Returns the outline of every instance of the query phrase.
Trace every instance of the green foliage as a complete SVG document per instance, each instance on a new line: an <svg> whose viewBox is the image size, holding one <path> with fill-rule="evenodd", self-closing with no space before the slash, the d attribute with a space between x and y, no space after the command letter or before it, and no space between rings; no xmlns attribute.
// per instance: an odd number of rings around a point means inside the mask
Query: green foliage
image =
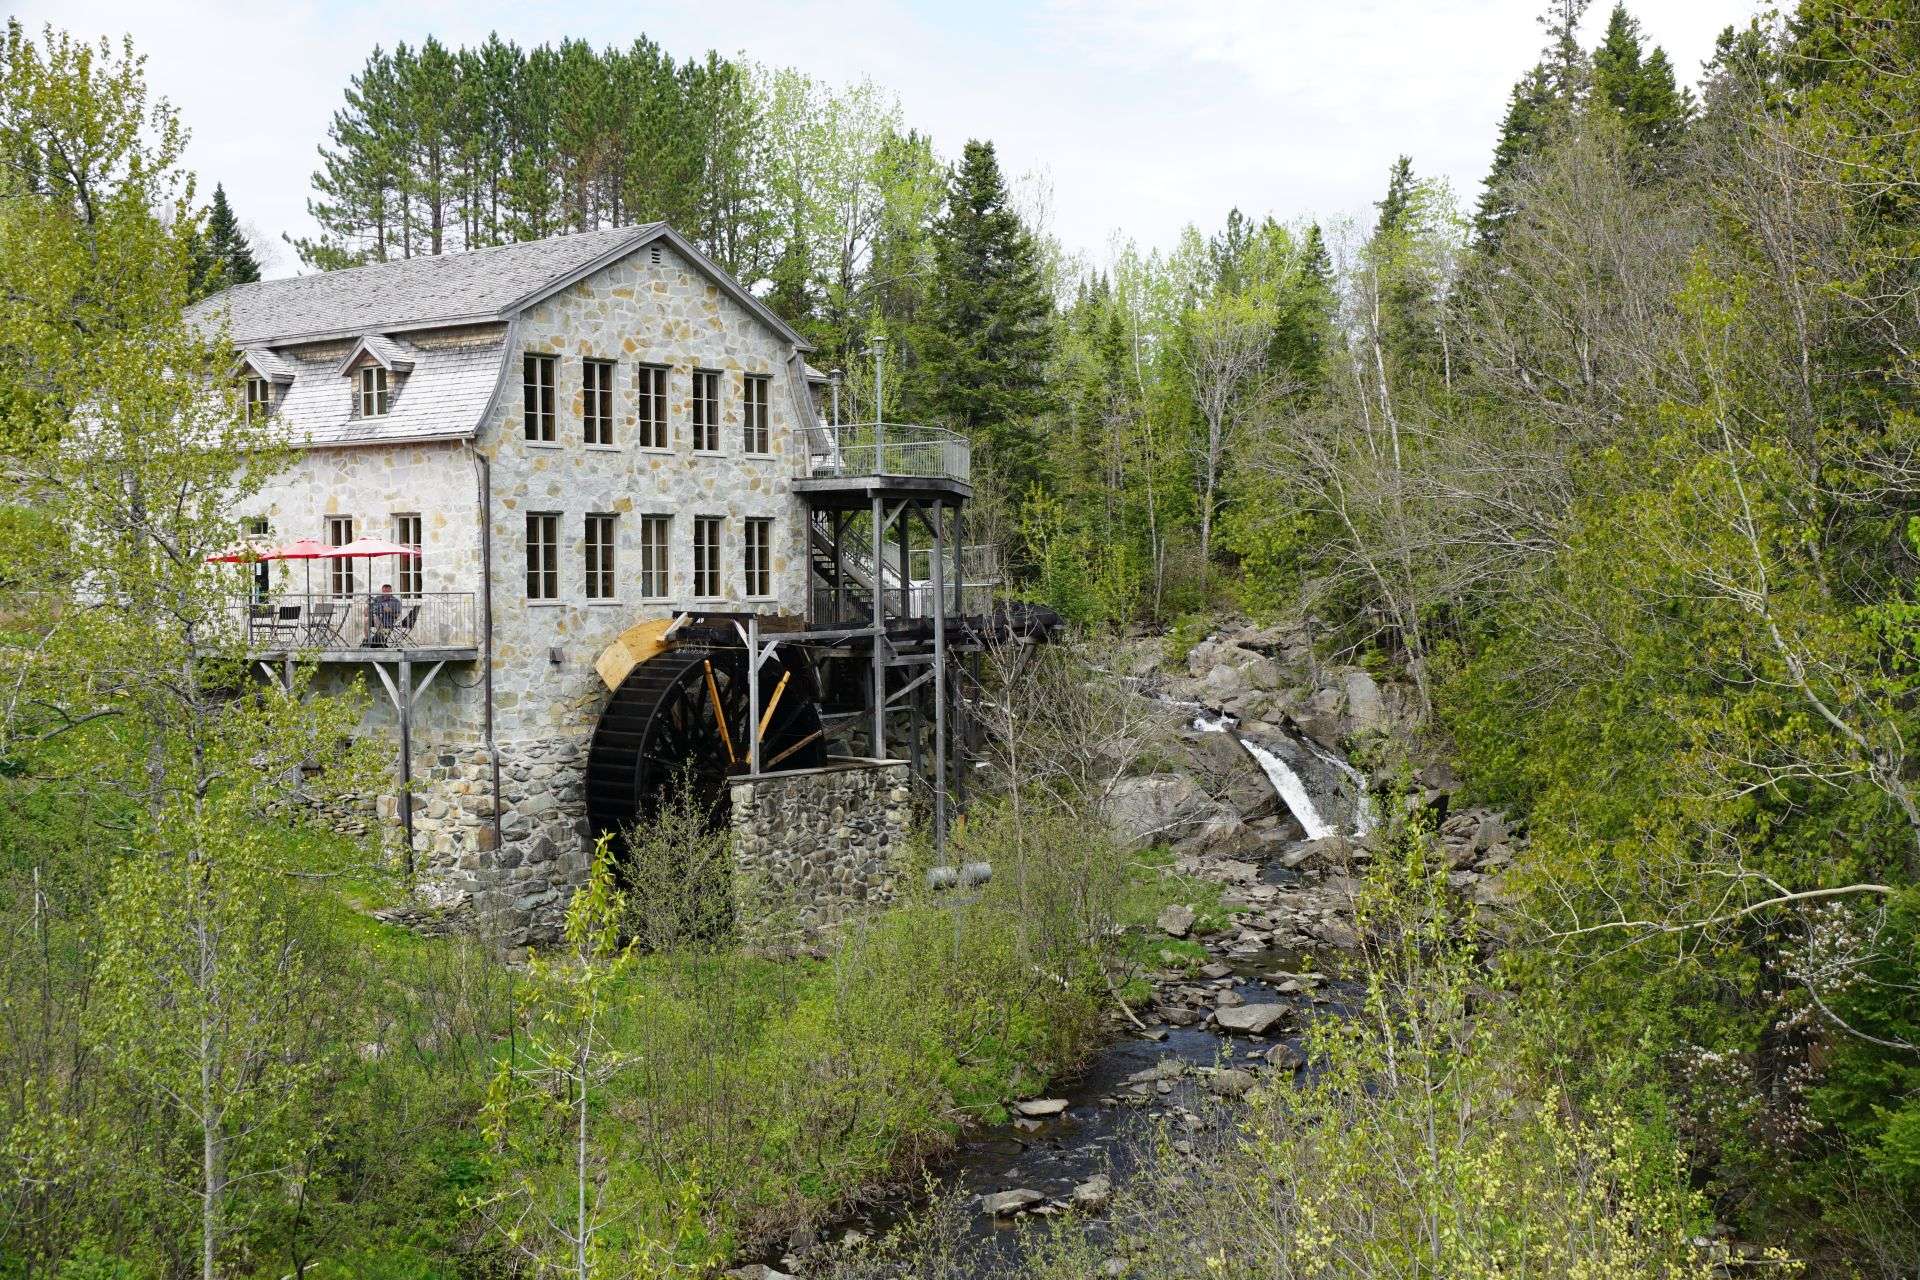
<svg viewBox="0 0 1920 1280"><path fill-rule="evenodd" d="M207 213L205 231L196 233L191 246L189 295L197 300L233 285L257 282L260 278L260 268L245 233L228 203L223 187L217 185Z"/></svg>
<svg viewBox="0 0 1920 1280"><path fill-rule="evenodd" d="M1033 420L1053 402L1046 372L1053 353L1052 302L1042 275L1038 246L1009 203L1009 196L992 142L968 141L949 179L945 209L933 232L933 275L926 323L917 335L922 358L917 400L933 418L967 434L983 450L984 460L1008 493L1024 496L1045 473L1042 437L1032 429Z"/></svg>

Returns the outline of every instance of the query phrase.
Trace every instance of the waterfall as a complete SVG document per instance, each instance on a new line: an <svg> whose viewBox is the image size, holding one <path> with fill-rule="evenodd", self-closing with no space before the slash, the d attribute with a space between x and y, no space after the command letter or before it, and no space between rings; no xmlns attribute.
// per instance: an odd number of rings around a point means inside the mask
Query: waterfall
<svg viewBox="0 0 1920 1280"><path fill-rule="evenodd" d="M1354 827L1352 835L1360 836L1368 834L1376 826L1377 816L1373 796L1369 790L1364 775L1343 757L1326 750L1310 738L1304 738L1304 743L1316 756L1342 773L1352 784L1356 798L1353 819ZM1253 750L1253 744L1248 743L1249 748Z"/></svg>
<svg viewBox="0 0 1920 1280"><path fill-rule="evenodd" d="M1337 833L1337 829L1319 813L1298 774L1280 757L1254 741L1242 738L1241 743L1261 767L1274 790L1303 828L1307 839L1317 840ZM1362 780L1351 766L1316 752L1356 781L1360 798L1356 806L1355 834L1362 834L1370 827L1369 803ZM1215 716L1203 714L1193 720L1194 729L1204 732L1230 732L1235 724L1232 718L1223 714Z"/></svg>

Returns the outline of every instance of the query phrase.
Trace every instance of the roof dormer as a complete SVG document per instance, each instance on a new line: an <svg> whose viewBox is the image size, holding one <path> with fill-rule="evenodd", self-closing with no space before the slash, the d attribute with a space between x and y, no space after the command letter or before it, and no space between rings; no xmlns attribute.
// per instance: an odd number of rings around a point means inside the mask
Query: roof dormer
<svg viewBox="0 0 1920 1280"><path fill-rule="evenodd" d="M379 334L371 334L360 337L336 371L342 375L348 374L364 363L371 361L392 374L404 375L414 368L414 360L396 341Z"/></svg>
<svg viewBox="0 0 1920 1280"><path fill-rule="evenodd" d="M361 337L338 367L337 373L353 378L354 413L362 418L385 417L390 410L396 381L414 368L414 360L400 345L384 335L370 334Z"/></svg>
<svg viewBox="0 0 1920 1280"><path fill-rule="evenodd" d="M281 386L291 385L295 377L295 367L282 356L266 347L249 347L241 349L230 375L236 378L248 376L256 377Z"/></svg>

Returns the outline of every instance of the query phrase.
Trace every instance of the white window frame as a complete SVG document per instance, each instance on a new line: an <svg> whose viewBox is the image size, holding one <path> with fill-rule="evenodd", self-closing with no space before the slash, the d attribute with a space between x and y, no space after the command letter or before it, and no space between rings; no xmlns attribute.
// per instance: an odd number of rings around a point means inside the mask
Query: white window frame
<svg viewBox="0 0 1920 1280"><path fill-rule="evenodd" d="M694 599L715 600L723 598L724 592L724 517L703 515L693 518L693 573L692 592Z"/></svg>
<svg viewBox="0 0 1920 1280"><path fill-rule="evenodd" d="M583 564L586 599L598 603L608 603L617 601L617 564L618 518L615 513L587 513L583 523Z"/></svg>
<svg viewBox="0 0 1920 1280"><path fill-rule="evenodd" d="M395 580L398 594L403 597L416 599L423 594L423 563L421 555L399 557L395 570ZM418 551L422 548L423 522L420 513L402 512L393 514L394 538L396 542L414 547Z"/></svg>
<svg viewBox="0 0 1920 1280"><path fill-rule="evenodd" d="M753 599L772 598L772 571L773 519L769 517L749 517L744 520L742 543L743 597Z"/></svg>
<svg viewBox="0 0 1920 1280"><path fill-rule="evenodd" d="M640 594L643 599L654 600L669 599L672 593L670 553L673 517L665 514L642 515L640 531Z"/></svg>
<svg viewBox="0 0 1920 1280"><path fill-rule="evenodd" d="M386 416L391 408L391 384L387 368L374 361L368 361L360 366L357 372L357 401L358 415L363 418Z"/></svg>
<svg viewBox="0 0 1920 1280"><path fill-rule="evenodd" d="M328 563L327 579L329 595L336 600L353 598L356 592L356 575L353 560L347 557L330 557ZM350 515L330 515L325 518L325 541L328 546L335 547L346 545L355 539L354 518Z"/></svg>
<svg viewBox="0 0 1920 1280"><path fill-rule="evenodd" d="M251 424L264 421L271 416L273 406L270 380L256 374L244 378L244 389L245 421Z"/></svg>
<svg viewBox="0 0 1920 1280"><path fill-rule="evenodd" d="M523 354L523 433L527 443L557 444L555 419L559 360L556 355L528 352Z"/></svg>
<svg viewBox="0 0 1920 1280"><path fill-rule="evenodd" d="M589 357L582 362L582 432L584 444L591 447L614 447L616 443L614 391L617 384L617 361Z"/></svg>
<svg viewBox="0 0 1920 1280"><path fill-rule="evenodd" d="M689 400L694 453L721 453L721 390L723 378L721 371L697 368L692 371L691 391ZM703 384L711 389L711 395L701 395Z"/></svg>
<svg viewBox="0 0 1920 1280"><path fill-rule="evenodd" d="M770 455L770 408L772 379L769 375L747 374L743 376L743 392L742 431L744 452L751 455Z"/></svg>
<svg viewBox="0 0 1920 1280"><path fill-rule="evenodd" d="M559 546L560 514L555 512L528 512L525 517L526 599L531 603L546 603L559 601Z"/></svg>
<svg viewBox="0 0 1920 1280"><path fill-rule="evenodd" d="M636 381L637 415L637 448L666 450L671 447L668 411L668 387L669 367L661 365L643 364L637 367Z"/></svg>

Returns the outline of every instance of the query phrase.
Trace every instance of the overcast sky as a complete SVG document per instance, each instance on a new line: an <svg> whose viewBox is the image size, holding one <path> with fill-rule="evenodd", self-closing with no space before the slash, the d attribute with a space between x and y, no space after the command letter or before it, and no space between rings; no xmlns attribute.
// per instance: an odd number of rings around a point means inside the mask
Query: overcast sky
<svg viewBox="0 0 1920 1280"><path fill-rule="evenodd" d="M1541 48L1540 0L991 0L960 4L883 0L659 0L649 3L411 0L407 3L229 0L26 0L12 9L32 27L48 21L85 36L130 33L149 58L150 85L177 105L193 135L188 157L208 194L221 181L240 216L264 239L314 231L304 208L318 145L346 84L372 47L436 35L448 45L481 41L490 30L526 46L571 36L624 45L643 31L681 58L713 48L840 82L869 76L899 94L907 118L951 157L970 136L993 139L1010 175L1039 175L1051 190L1051 229L1071 249L1102 263L1116 233L1148 246L1168 245L1189 221L1212 230L1230 207L1287 218L1357 213L1377 199L1394 156L1410 153L1418 173L1446 175L1469 204L1478 191L1508 90ZM1721 28L1752 13L1755 0L1640 0L1633 10L1690 83ZM1597 0L1588 19L1589 46L1603 25L1610 0ZM280 246L269 273L293 272L294 256Z"/></svg>

